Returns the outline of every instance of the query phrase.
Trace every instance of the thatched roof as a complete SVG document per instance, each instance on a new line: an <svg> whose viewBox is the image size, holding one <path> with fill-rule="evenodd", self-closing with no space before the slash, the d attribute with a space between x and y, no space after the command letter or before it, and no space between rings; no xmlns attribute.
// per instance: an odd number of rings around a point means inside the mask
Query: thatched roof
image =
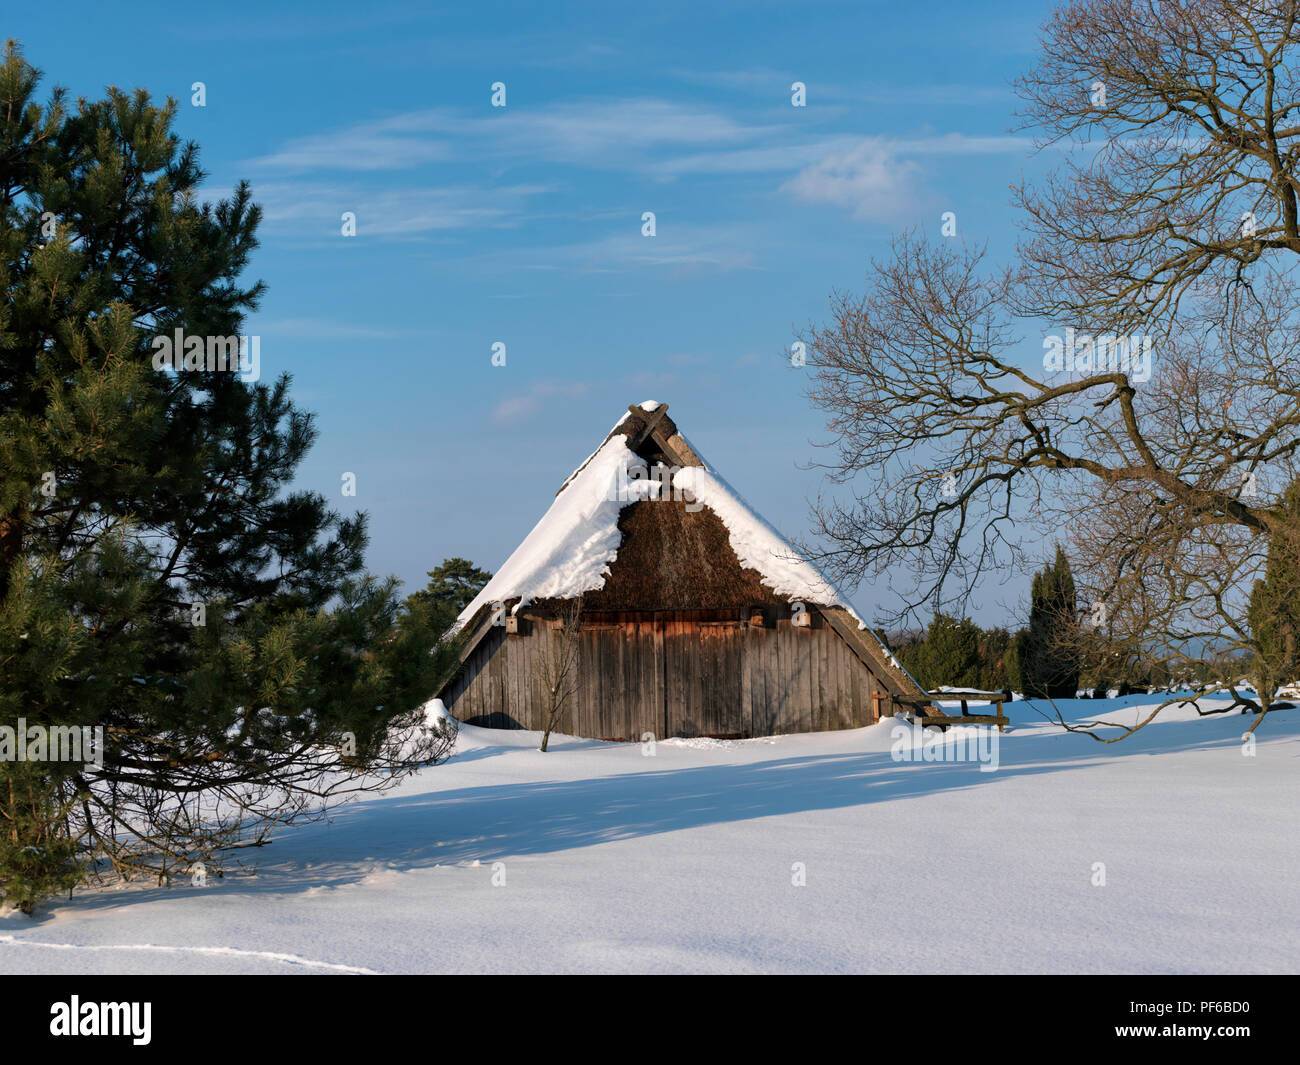
<svg viewBox="0 0 1300 1065"><path fill-rule="evenodd" d="M700 593L725 606L779 600L852 607L832 583L758 514L707 464L668 417L666 404L650 403L630 407L600 445L562 485L548 511L460 618L463 626L486 604L513 601L517 606L544 599L566 599L605 590L620 554L629 553L616 586L608 588L606 598L635 609L631 601L639 588L654 602L689 596L689 573ZM659 584L674 584L676 592L657 587L653 574L632 572L639 565L655 571Z"/></svg>
<svg viewBox="0 0 1300 1065"><path fill-rule="evenodd" d="M787 601L763 583L759 571L741 565L730 543L727 528L717 514L707 508L691 510L685 500L636 501L623 509L619 516L620 545L602 587L584 593L584 610L667 610L736 608Z"/></svg>

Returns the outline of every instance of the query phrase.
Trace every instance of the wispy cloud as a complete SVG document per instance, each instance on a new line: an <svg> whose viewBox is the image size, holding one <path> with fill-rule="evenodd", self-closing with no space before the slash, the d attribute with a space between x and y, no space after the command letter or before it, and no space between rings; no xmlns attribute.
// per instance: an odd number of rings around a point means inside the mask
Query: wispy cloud
<svg viewBox="0 0 1300 1065"><path fill-rule="evenodd" d="M253 321L260 334L271 337L282 336L297 339L332 339L403 340L429 335L440 331L432 328L412 329L400 329L364 323L349 323L331 319L303 317L270 319L258 317Z"/></svg>
<svg viewBox="0 0 1300 1065"><path fill-rule="evenodd" d="M749 69L718 71L678 69L671 73L683 82L743 94L772 103L787 104L794 82L804 82L812 103L866 103L887 108L927 106L945 108L967 105L976 106L1014 99L1014 94L1008 85L983 82L958 82L940 83L928 81L909 85L890 83L845 84L829 81L792 69L781 70L769 67L755 67Z"/></svg>
<svg viewBox="0 0 1300 1065"><path fill-rule="evenodd" d="M401 188L373 190L359 184L304 181L282 181L255 185L254 191L264 210L266 221L272 226L292 224L301 229L303 223L309 223L315 235L338 234L343 211L355 213L358 236L398 238L415 238L439 231L481 228L514 224L532 198L548 190L544 186L522 185L491 187L462 186Z"/></svg>
<svg viewBox="0 0 1300 1065"><path fill-rule="evenodd" d="M249 165L258 168L295 172L330 170L370 171L404 170L452 157L454 147L449 141L428 136L429 131L412 128L411 115L357 124L339 130L292 139L271 155L248 160Z"/></svg>
<svg viewBox="0 0 1300 1065"><path fill-rule="evenodd" d="M271 223L301 228L304 222L320 225L319 236L338 228L341 211L356 211L358 235L396 239L419 239L443 231L498 228L551 217L540 197L576 178L555 168L624 172L632 180L667 182L698 176L758 179L737 188L766 195L776 189L800 202L838 206L867 221L891 221L923 201L934 158L1027 153L1030 146L1022 137L927 133L891 138L818 131L802 120L753 119L711 106L651 97L578 99L475 113L449 108L423 109L346 126L338 130L289 140L277 151L249 163L270 178L255 185ZM744 268L752 264L752 250L696 228L689 237L662 234L651 242L616 236L557 248L558 258L585 270L617 270L639 265ZM712 75L741 85L786 77L771 70ZM530 176L544 172L547 183L495 185L494 181L525 168ZM411 184L408 173L428 169L451 179L446 185ZM598 203L583 208L592 219L632 212L621 202L616 212ZM555 260L520 264L520 268L554 269Z"/></svg>
<svg viewBox="0 0 1300 1065"><path fill-rule="evenodd" d="M845 136L780 142L732 149L716 149L666 158L653 165L652 172L663 177L680 177L692 174L736 175L745 174L788 173L809 165L835 151L846 150L858 142L861 138Z"/></svg>
<svg viewBox="0 0 1300 1065"><path fill-rule="evenodd" d="M504 270L535 270L606 274L656 268L672 274L691 275L702 272L723 273L735 270L758 269L758 254L770 239L765 228L756 224L732 224L702 225L661 219L657 236L641 237L638 227L629 223L621 231L593 240L565 244L494 249L456 260L466 267L474 266L498 273Z"/></svg>
<svg viewBox="0 0 1300 1065"><path fill-rule="evenodd" d="M494 422L501 424L518 422L529 418L540 411L547 401L558 399L575 399L587 394L590 387L588 382L578 381L538 380L530 383L524 391L500 400L494 408L491 415Z"/></svg>
<svg viewBox="0 0 1300 1065"><path fill-rule="evenodd" d="M656 98L594 99L559 102L533 109L517 108L475 115L449 109L429 109L358 123L330 132L292 139L273 154L248 161L252 167L292 172L408 170L431 162L528 159L608 168L646 162L646 152L667 147L740 143L770 131L765 127L747 125L717 110Z"/></svg>
<svg viewBox="0 0 1300 1065"><path fill-rule="evenodd" d="M778 70L768 67L756 67L742 70L714 71L679 69L672 72L674 76L689 83L745 92L787 92L791 84L798 80L791 72Z"/></svg>

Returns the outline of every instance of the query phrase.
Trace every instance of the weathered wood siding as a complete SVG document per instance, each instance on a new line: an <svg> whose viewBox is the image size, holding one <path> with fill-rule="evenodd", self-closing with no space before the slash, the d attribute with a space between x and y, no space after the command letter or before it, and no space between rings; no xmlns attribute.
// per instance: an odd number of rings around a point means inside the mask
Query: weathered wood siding
<svg viewBox="0 0 1300 1065"><path fill-rule="evenodd" d="M560 731L589 738L635 740L645 735L743 737L860 727L873 721L872 693L890 690L819 616L811 628L794 627L787 616L752 627L740 611L621 612L596 613L582 621L578 687ZM460 674L442 695L451 713L467 723L489 727L541 729L544 725L546 696L537 665L548 642L562 639L554 621L527 617L526 634L508 637L500 627L489 633L469 656ZM881 704L882 713L893 713L892 700L886 695Z"/></svg>

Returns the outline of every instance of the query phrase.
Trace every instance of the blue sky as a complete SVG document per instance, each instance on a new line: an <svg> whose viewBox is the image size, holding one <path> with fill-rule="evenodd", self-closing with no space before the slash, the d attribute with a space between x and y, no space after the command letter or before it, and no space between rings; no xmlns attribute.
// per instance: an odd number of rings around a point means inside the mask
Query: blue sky
<svg viewBox="0 0 1300 1065"><path fill-rule="evenodd" d="M292 3L200 5L76 3L11 6L0 24L48 79L88 96L110 83L180 100L179 134L198 141L214 199L246 177L267 214L252 272L270 287L247 331L260 334L263 377L291 371L298 403L317 412L320 439L299 481L371 516L370 567L416 585L443 556L462 555L495 569L544 511L559 484L632 402L660 399L700 451L767 518L789 536L803 536L822 476L810 468L823 429L786 354L795 329L824 315L832 287L860 290L869 258L883 253L891 233L919 225L936 234L943 211L956 211L960 237L1006 250L1016 238L1008 186L1043 168L1014 126L1010 79L1029 65L1047 3L744 3L458 5ZM1017 584L986 587L977 618L998 620L1021 593ZM864 582L853 599L869 615L892 598L882 582ZM357 474L356 499L341 497L342 473ZM806 83L807 107L791 106L792 82ZM356 213L356 237L341 235L342 212ZM506 84L506 107L491 107L492 83ZM643 211L656 213L656 236L641 236ZM206 107L191 106L193 82L205 83ZM491 366L493 343L506 344L506 366Z"/></svg>

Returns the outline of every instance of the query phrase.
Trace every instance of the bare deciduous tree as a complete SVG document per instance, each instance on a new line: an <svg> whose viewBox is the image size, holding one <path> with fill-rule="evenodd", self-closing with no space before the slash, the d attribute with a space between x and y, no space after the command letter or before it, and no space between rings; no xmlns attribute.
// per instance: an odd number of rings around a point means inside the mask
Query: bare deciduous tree
<svg viewBox="0 0 1300 1065"><path fill-rule="evenodd" d="M580 641L583 599L579 597L564 601L559 610L559 625L555 632L547 634L535 658L535 677L544 690L545 724L540 750L546 753L552 731L559 727L578 687L581 647Z"/></svg>
<svg viewBox="0 0 1300 1065"><path fill-rule="evenodd" d="M1300 300L1295 282L1300 246L1297 195L1300 190L1300 30L1297 0L1084 0L1061 6L1044 27L1039 64L1018 81L1025 125L1065 160L1041 187L1016 190L1027 228L1013 264L994 268L983 248L930 243L914 231L896 238L890 257L873 265L866 295L833 294L830 321L803 334L815 373L809 397L829 417L830 481L854 486L850 498L824 498L816 509L829 563L847 581L868 569L912 574L900 618L922 606L959 608L986 574L1026 568L1028 543L1055 536L1066 544L1082 600L1102 613L1108 654L1175 658L1228 648L1261 650L1246 609L1271 540L1294 536L1296 519L1280 500L1296 476L1300 429ZM1234 690L1243 704L1266 711L1272 690L1260 676L1260 705Z"/></svg>

